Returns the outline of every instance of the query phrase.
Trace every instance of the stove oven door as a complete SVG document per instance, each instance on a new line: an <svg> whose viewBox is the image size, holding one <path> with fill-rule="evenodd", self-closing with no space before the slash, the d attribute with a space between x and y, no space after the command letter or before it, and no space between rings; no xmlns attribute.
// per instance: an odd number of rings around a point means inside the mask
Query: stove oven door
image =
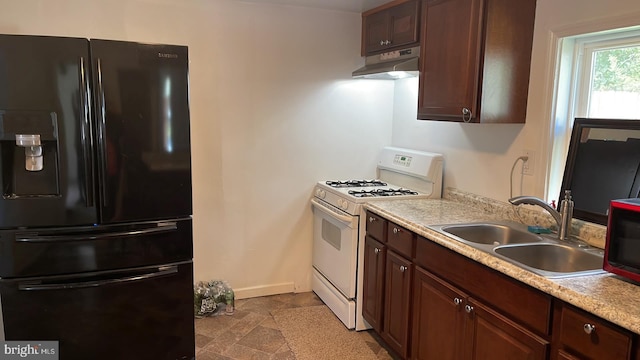
<svg viewBox="0 0 640 360"><path fill-rule="evenodd" d="M355 299L356 291L356 277L359 216L350 215L320 201L312 199L314 219L313 250L313 267L347 299Z"/></svg>

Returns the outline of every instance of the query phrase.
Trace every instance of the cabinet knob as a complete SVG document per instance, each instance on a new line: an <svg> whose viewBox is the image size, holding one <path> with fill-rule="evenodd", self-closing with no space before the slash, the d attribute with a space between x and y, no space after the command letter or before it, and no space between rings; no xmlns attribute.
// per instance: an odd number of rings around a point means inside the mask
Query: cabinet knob
<svg viewBox="0 0 640 360"><path fill-rule="evenodd" d="M369 222L371 223L375 221L377 219L373 217L369 217Z"/></svg>
<svg viewBox="0 0 640 360"><path fill-rule="evenodd" d="M596 329L595 325L586 323L588 324L584 324L583 328L585 333L588 334L592 334Z"/></svg>
<svg viewBox="0 0 640 360"><path fill-rule="evenodd" d="M391 41L387 40L386 40L384 44L387 45L391 44Z"/></svg>
<svg viewBox="0 0 640 360"><path fill-rule="evenodd" d="M474 306L468 305L465 306L465 311L470 314L472 313L474 308L472 307Z"/></svg>
<svg viewBox="0 0 640 360"><path fill-rule="evenodd" d="M376 255L379 254L380 250L379 248L375 248L374 251L374 252Z"/></svg>
<svg viewBox="0 0 640 360"><path fill-rule="evenodd" d="M458 306L462 303L462 299L458 298L454 298L454 300L453 301L456 306Z"/></svg>
<svg viewBox="0 0 640 360"><path fill-rule="evenodd" d="M398 234L400 231L398 228L394 227L393 232L394 234Z"/></svg>
<svg viewBox="0 0 640 360"><path fill-rule="evenodd" d="M462 109L462 118L464 122L470 122L472 115L472 114L471 110L465 107L465 108Z"/></svg>
<svg viewBox="0 0 640 360"><path fill-rule="evenodd" d="M400 267L400 271L404 273L405 271L406 269L407 271L407 267L401 265Z"/></svg>
<svg viewBox="0 0 640 360"><path fill-rule="evenodd" d="M383 41L382 39L380 42L380 45L384 45L385 43L384 39Z"/></svg>

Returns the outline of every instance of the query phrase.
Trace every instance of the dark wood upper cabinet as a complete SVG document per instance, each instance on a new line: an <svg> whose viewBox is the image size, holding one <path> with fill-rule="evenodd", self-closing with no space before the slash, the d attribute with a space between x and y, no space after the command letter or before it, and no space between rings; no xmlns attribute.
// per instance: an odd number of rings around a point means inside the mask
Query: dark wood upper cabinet
<svg viewBox="0 0 640 360"><path fill-rule="evenodd" d="M418 119L474 122L479 123L525 123L536 0L422 0L421 41Z"/></svg>
<svg viewBox="0 0 640 360"><path fill-rule="evenodd" d="M419 0L397 0L368 11L362 14L362 56L366 56L399 49L413 45L417 45L419 40L419 17L420 13L419 8L420 4Z"/></svg>

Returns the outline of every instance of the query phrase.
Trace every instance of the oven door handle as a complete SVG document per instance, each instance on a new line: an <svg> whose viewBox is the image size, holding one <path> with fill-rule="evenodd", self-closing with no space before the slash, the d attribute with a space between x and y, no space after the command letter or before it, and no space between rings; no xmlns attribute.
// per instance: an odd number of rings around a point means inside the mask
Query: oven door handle
<svg viewBox="0 0 640 360"><path fill-rule="evenodd" d="M310 199L313 206L339 220L348 224L351 224L353 220L353 217L349 215L345 215L338 212L338 210L334 210L314 199Z"/></svg>

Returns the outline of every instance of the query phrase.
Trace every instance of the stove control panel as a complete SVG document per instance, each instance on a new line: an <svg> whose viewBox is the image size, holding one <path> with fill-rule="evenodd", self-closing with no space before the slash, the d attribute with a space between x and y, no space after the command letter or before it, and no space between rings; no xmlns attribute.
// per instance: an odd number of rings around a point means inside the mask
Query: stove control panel
<svg viewBox="0 0 640 360"><path fill-rule="evenodd" d="M404 155L396 154L393 161L394 164L397 165L405 167L410 167L412 157Z"/></svg>

